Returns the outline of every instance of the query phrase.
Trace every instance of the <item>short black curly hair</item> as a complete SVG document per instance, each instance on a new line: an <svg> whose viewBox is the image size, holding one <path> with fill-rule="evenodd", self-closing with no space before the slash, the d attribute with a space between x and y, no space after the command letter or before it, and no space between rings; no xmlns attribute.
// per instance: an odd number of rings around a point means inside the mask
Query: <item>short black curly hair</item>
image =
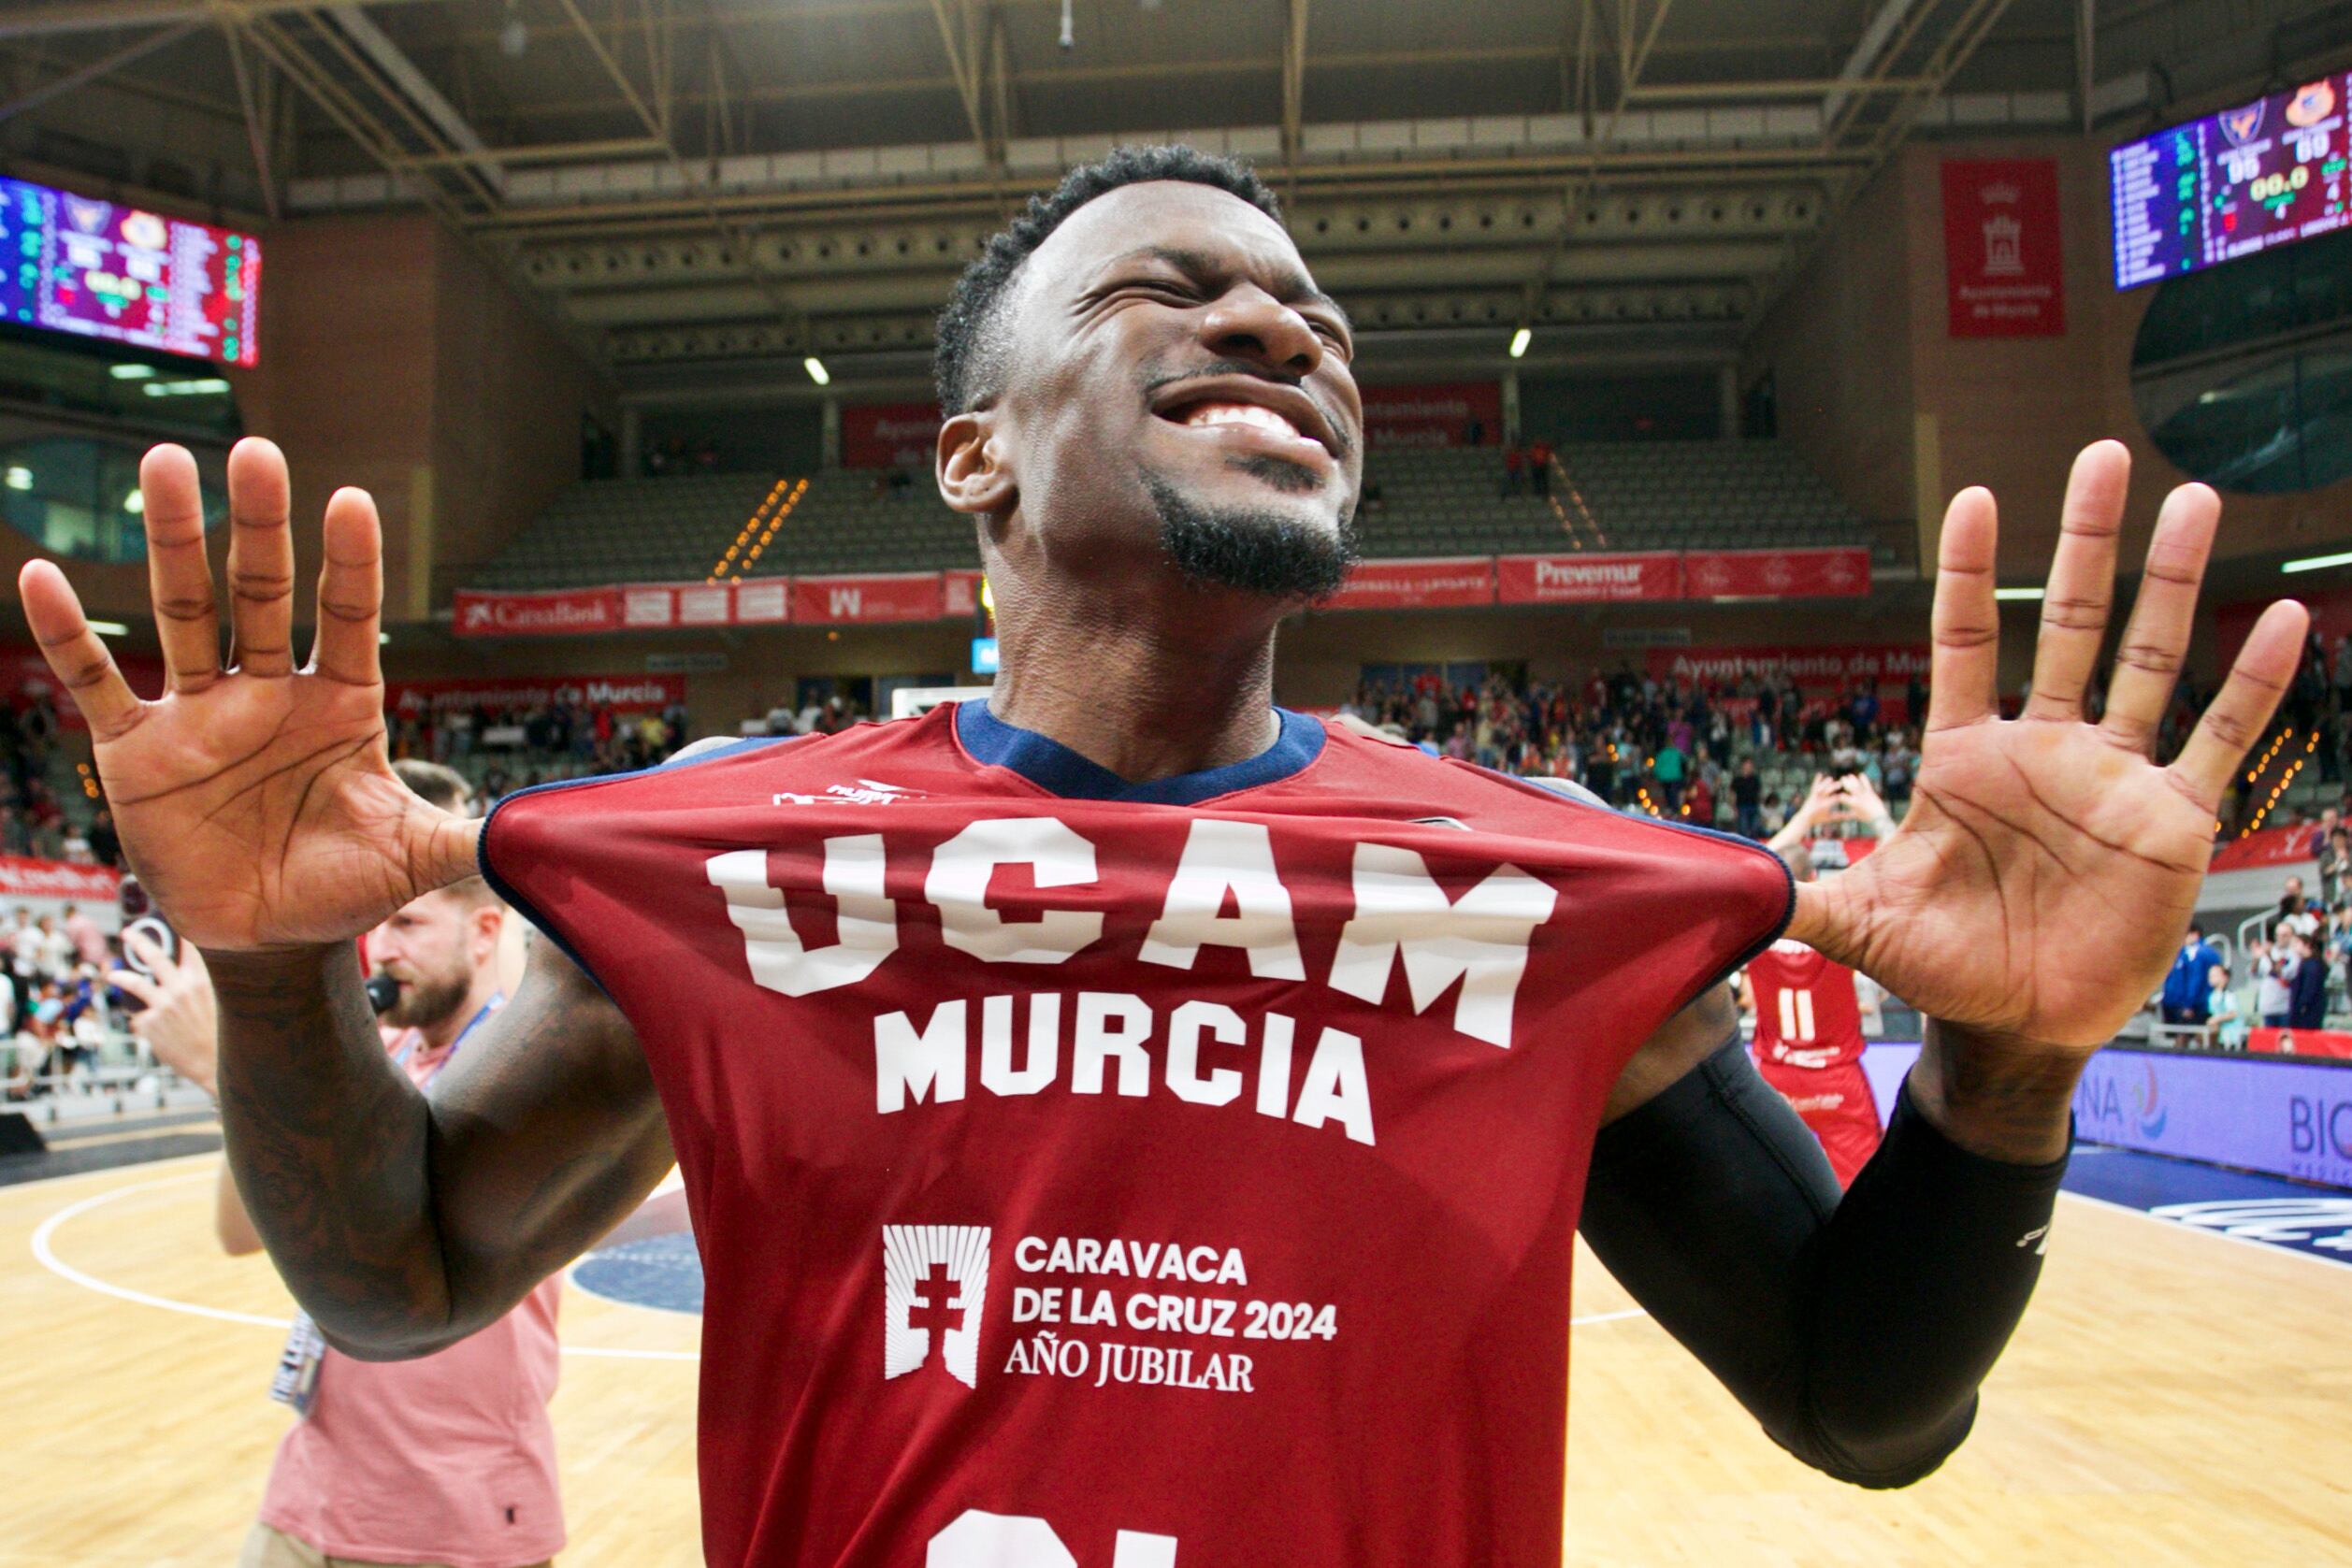
<svg viewBox="0 0 2352 1568"><path fill-rule="evenodd" d="M1002 298L1024 262L1072 213L1098 197L1129 184L1171 180L1211 186L1247 201L1279 223L1283 221L1279 199L1247 163L1181 144L1117 147L1100 161L1073 167L1051 194L1032 197L1023 212L991 238L982 254L962 273L937 322L934 375L941 410L948 415L970 410L993 393L988 339Z"/></svg>

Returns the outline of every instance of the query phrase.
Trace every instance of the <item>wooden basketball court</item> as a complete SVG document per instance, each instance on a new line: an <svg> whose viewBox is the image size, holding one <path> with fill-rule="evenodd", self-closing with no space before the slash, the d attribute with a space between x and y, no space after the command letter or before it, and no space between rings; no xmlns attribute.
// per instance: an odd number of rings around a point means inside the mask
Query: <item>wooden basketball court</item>
<svg viewBox="0 0 2352 1568"><path fill-rule="evenodd" d="M2045 1279L2032 1313L1992 1383L1975 1437L1941 1474L1906 1492L1869 1493L1835 1485L1780 1455L1724 1394L1586 1257L1576 1297L1567 1561L1600 1568L1690 1564L1803 1568L2054 1568L2352 1563L2352 1267L2195 1231L2071 1196L2062 1202ZM208 1154L0 1189L0 1426L7 1434L0 1568L226 1568L247 1527L286 1413L264 1397L290 1303L266 1259L222 1257L209 1230L215 1157ZM572 1545L558 1560L571 1568L687 1568L700 1562L693 1474L696 1317L608 1302L569 1287L561 1314L567 1354L555 1411Z"/></svg>

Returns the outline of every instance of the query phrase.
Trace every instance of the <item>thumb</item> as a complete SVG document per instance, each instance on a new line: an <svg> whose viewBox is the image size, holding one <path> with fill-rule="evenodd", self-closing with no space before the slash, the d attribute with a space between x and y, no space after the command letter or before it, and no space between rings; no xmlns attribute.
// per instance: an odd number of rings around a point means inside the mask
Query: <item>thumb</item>
<svg viewBox="0 0 2352 1568"><path fill-rule="evenodd" d="M484 819L459 816L426 808L426 820L423 823L418 892L431 891L482 874L479 847Z"/></svg>

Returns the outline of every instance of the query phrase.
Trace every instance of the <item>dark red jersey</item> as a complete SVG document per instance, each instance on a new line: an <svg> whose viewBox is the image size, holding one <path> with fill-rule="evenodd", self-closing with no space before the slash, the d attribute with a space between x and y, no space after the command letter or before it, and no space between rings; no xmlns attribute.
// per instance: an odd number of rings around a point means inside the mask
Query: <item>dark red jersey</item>
<svg viewBox="0 0 2352 1568"><path fill-rule="evenodd" d="M1766 1063L1818 1070L1859 1062L1865 1050L1854 971L1800 942L1778 940L1748 962L1746 972L1755 1014L1754 1052Z"/></svg>
<svg viewBox="0 0 2352 1568"><path fill-rule="evenodd" d="M1561 1560L1570 1242L1603 1099L1628 1057L1666 1017L1776 934L1792 904L1780 863L1747 842L1629 817L1285 713L1273 748L1239 765L1135 785L974 704L822 739L746 744L679 767L522 792L493 813L483 853L498 886L590 970L635 1025L663 1100L706 1272L700 1456L707 1558L729 1568L1493 1568Z"/></svg>

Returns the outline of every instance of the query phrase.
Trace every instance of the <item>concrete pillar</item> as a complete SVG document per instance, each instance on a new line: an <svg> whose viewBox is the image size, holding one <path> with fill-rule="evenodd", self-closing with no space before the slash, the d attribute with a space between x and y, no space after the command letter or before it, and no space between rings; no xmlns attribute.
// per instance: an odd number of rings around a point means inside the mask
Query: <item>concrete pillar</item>
<svg viewBox="0 0 2352 1568"><path fill-rule="evenodd" d="M822 400L820 462L824 468L838 468L841 464L841 405L838 397L829 395Z"/></svg>
<svg viewBox="0 0 2352 1568"><path fill-rule="evenodd" d="M1501 384L1501 396L1503 418L1502 442L1506 445L1517 445L1521 439L1521 403L1519 376L1516 367L1505 370Z"/></svg>
<svg viewBox="0 0 2352 1568"><path fill-rule="evenodd" d="M626 479L642 477L643 471L642 464L642 410L634 404L625 404L620 410L620 426L618 438L617 476Z"/></svg>
<svg viewBox="0 0 2352 1568"><path fill-rule="evenodd" d="M1726 363L1719 368L1719 390L1721 411L1721 436L1727 440L1737 440L1741 435L1742 413L1739 369L1736 363Z"/></svg>

